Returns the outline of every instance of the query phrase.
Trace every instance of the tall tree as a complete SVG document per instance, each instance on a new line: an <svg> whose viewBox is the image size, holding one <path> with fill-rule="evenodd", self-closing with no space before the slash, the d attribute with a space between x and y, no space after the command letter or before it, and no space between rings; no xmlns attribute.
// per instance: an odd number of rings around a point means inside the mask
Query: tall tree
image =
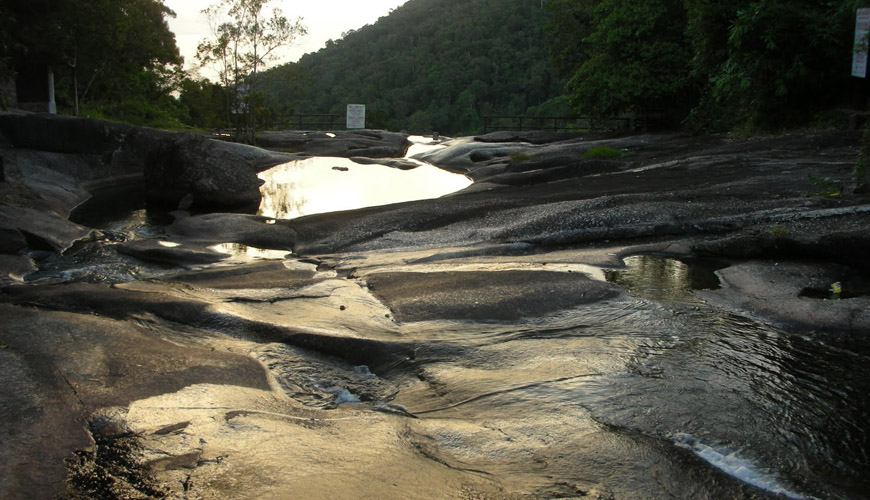
<svg viewBox="0 0 870 500"><path fill-rule="evenodd" d="M10 32L15 43L10 54L13 66L33 63L53 66L61 86L63 81L69 82L69 89L62 89L61 95L69 94L74 113L78 114L81 102L91 97L116 100L123 97L130 81L138 78L141 72L181 63L174 36L164 18L175 15L161 0L30 0L26 2L6 2L0 8L0 17L14 17L16 21Z"/></svg>
<svg viewBox="0 0 870 500"><path fill-rule="evenodd" d="M204 11L212 27L212 39L203 40L198 47L197 57L203 65L211 65L217 72L222 83L227 90L228 125L235 127L241 138L252 141L257 124L257 103L263 99L259 92L259 72L270 62L276 59L276 50L291 43L296 37L306 34L301 18L291 23L278 8L273 8L269 15L264 10L270 0L222 0Z"/></svg>

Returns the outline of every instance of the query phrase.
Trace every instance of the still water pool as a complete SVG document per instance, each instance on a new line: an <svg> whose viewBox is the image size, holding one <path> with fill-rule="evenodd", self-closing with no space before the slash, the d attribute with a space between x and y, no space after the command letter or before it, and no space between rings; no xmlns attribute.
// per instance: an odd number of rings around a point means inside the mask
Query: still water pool
<svg viewBox="0 0 870 500"><path fill-rule="evenodd" d="M258 214L269 217L288 219L309 215L347 210L440 197L463 189L471 185L472 181L463 175L454 174L422 162L414 162L419 166L408 170L377 164L359 164L345 158L323 157L314 157L279 165L258 175L264 182L260 189L262 196ZM408 155L413 155L425 150L426 145L418 142Z"/></svg>

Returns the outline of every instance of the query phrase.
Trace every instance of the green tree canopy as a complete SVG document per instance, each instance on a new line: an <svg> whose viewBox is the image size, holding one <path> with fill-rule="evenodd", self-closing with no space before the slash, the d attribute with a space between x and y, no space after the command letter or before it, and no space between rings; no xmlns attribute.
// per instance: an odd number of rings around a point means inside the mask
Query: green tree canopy
<svg viewBox="0 0 870 500"><path fill-rule="evenodd" d="M198 46L197 57L203 65L210 65L218 72L221 82L226 90L227 101L228 123L244 134L246 139L252 141L257 124L258 107L262 105L263 98L259 88L261 80L257 77L266 64L275 59L275 50L290 43L297 37L306 33L300 19L290 22L277 7L268 14L264 9L271 0L222 0L202 12L208 17L212 28L212 38L204 40Z"/></svg>
<svg viewBox="0 0 870 500"><path fill-rule="evenodd" d="M593 32L594 22L593 11L599 0L550 0L546 3L547 15L546 28L548 35L547 39L552 61L561 75L571 77L586 58L586 46L585 39Z"/></svg>
<svg viewBox="0 0 870 500"><path fill-rule="evenodd" d="M163 94L173 70L169 67L182 63L173 35L165 19L175 14L159 0L29 0L20 2L4 2L0 7L0 17L14 20L2 37L13 42L3 44L4 55L13 69L32 64L50 65L55 71L60 105L69 105L77 115L81 102L116 102L144 93L143 99Z"/></svg>
<svg viewBox="0 0 870 500"><path fill-rule="evenodd" d="M422 133L477 133L482 127L482 116L490 114L520 115L559 96L565 81L554 69L549 57L545 26L547 16L540 0L410 0L376 23L347 33L318 52L303 56L292 72L279 67L267 72L266 102L287 102L287 75L305 74L308 81L291 80L298 90L293 97L295 111L303 113L343 113L348 103L366 104L368 121L371 126Z"/></svg>
<svg viewBox="0 0 870 500"><path fill-rule="evenodd" d="M691 87L689 45L685 37L686 18L682 3L678 0L601 0L592 12L594 30L585 40L588 52L586 58L571 79L568 87L573 105L582 113L597 117L607 117L624 113L663 109L669 111L684 108L686 93Z"/></svg>
<svg viewBox="0 0 870 500"><path fill-rule="evenodd" d="M555 64L573 74L565 91L578 111L602 117L625 112L640 114L649 109L663 109L672 126L688 116L691 128L718 131L736 126L772 128L805 123L818 111L848 100L852 83L849 77L855 10L863 2L852 0L835 2L806 0L551 0L550 33Z"/></svg>
<svg viewBox="0 0 870 500"><path fill-rule="evenodd" d="M799 123L814 112L842 101L844 95L848 95L855 9L853 2L823 2L812 0L767 0L758 2L742 2L730 17L719 15L728 21L727 38L715 49L707 52L722 59L711 59L698 69L707 76L712 84L700 111L725 117L728 123L741 123L768 128ZM695 34L700 50L713 44L699 29ZM702 12L710 8L699 6L697 11Z"/></svg>

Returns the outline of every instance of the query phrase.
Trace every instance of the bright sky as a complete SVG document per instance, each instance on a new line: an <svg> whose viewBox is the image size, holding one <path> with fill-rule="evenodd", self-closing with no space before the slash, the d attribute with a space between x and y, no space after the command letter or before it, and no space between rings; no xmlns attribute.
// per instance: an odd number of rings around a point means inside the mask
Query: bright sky
<svg viewBox="0 0 870 500"><path fill-rule="evenodd" d="M308 34L296 40L290 48L284 50L274 65L298 60L304 53L315 52L324 47L327 40L338 40L342 33L376 22L379 18L388 14L390 10L404 4L406 0L273 0L266 5L265 12L270 14L273 7L281 9L285 17L292 21L299 17L303 18L302 23L308 30ZM177 18L168 20L170 27L176 35L176 39L187 69L193 69L197 63L195 56L197 44L205 38L211 38L210 29L202 11L219 0L164 0L164 4L177 14ZM203 76L210 76L208 71L203 71Z"/></svg>

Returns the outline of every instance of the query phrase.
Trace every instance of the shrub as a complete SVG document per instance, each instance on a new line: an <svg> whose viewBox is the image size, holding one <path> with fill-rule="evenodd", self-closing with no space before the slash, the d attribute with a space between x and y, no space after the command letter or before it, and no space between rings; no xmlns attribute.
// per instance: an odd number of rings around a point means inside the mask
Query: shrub
<svg viewBox="0 0 870 500"><path fill-rule="evenodd" d="M601 146L590 149L581 156L585 159L615 158L619 158L625 156L625 153L623 151L613 148L605 146Z"/></svg>
<svg viewBox="0 0 870 500"><path fill-rule="evenodd" d="M818 191L812 192L805 194L808 196L837 197L843 193L844 187L840 181L827 177L819 177L811 174L808 176L809 182L819 189Z"/></svg>
<svg viewBox="0 0 870 500"><path fill-rule="evenodd" d="M524 152L521 151L511 152L509 156L512 163L516 163L531 160L531 156Z"/></svg>

